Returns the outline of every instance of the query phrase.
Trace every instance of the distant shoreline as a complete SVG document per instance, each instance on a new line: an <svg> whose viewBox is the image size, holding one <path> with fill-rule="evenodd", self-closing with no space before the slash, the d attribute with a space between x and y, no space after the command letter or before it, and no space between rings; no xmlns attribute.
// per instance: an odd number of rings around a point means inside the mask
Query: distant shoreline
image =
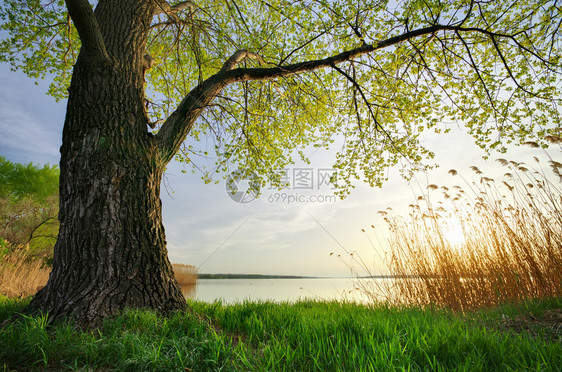
<svg viewBox="0 0 562 372"><path fill-rule="evenodd" d="M198 279L367 279L371 278L376 279L391 279L395 278L394 276L386 275L363 276L358 278L353 276L345 277L334 277L312 276L284 275L253 274L234 274L230 273L208 274L202 274L198 274Z"/></svg>
<svg viewBox="0 0 562 372"><path fill-rule="evenodd" d="M198 274L198 279L307 279L318 278L320 277L304 276L299 276L277 275L250 274L243 274L221 273L219 274Z"/></svg>

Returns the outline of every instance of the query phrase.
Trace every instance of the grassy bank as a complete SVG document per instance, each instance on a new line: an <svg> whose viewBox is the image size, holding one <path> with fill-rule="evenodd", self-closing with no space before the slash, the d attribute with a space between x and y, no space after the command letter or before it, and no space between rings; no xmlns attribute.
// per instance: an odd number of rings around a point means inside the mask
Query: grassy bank
<svg viewBox="0 0 562 372"><path fill-rule="evenodd" d="M460 315L445 311L381 307L372 308L351 304L308 302L293 304L251 303L228 305L191 302L193 312L181 313L165 318L150 312L130 311L106 323L97 331L77 331L69 324L47 325L44 317L28 317L0 329L0 370L69 370L124 371L208 371L223 370L266 371L459 370L473 371L558 370L562 364L562 344L559 333L548 331L554 328L540 322L553 314L559 317L562 300L541 300ZM21 310L26 301L1 298L0 303L0 321ZM519 319L537 319L536 327L529 325L531 332L521 327L512 327Z"/></svg>

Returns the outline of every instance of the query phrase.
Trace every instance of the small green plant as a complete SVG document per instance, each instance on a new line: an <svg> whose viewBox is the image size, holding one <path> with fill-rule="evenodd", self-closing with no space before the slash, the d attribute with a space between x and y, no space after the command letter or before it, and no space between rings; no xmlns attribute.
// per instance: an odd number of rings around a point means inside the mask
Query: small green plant
<svg viewBox="0 0 562 372"><path fill-rule="evenodd" d="M5 239L0 236L0 258L4 256L3 255L7 253L9 249L9 242Z"/></svg>

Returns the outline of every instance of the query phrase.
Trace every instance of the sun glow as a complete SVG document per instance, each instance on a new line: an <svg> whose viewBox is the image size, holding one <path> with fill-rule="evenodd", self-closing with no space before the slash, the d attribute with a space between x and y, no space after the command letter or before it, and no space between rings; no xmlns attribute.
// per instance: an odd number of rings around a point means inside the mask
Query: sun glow
<svg viewBox="0 0 562 372"><path fill-rule="evenodd" d="M466 243L465 235L462 228L460 221L456 218L452 218L447 221L447 225L443 227L442 231L445 238L451 245L456 246L460 246Z"/></svg>

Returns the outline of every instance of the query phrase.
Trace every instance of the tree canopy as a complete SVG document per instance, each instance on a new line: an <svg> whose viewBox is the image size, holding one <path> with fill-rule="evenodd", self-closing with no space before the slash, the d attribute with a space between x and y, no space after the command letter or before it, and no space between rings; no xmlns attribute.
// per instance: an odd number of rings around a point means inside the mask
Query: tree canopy
<svg viewBox="0 0 562 372"><path fill-rule="evenodd" d="M362 178L372 185L380 185L385 179L384 169L403 160L411 166L404 169L423 169L433 154L419 140L421 132L428 129L438 132L448 129L443 122L463 124L482 148L502 150L507 143L518 143L556 133L560 123L560 28L562 13L557 2L548 0L481 1L477 0L408 0L393 2L386 0L268 0L182 1L174 4L156 0L159 8L152 21L146 50L151 66L146 72L146 108L155 133L173 126L169 118L194 88L219 75L229 83L203 111L192 127L185 131L190 137L177 156L187 162L212 154L217 164L206 169L205 178L231 167L242 166L261 175L275 179L275 170L284 168L296 153L306 162L306 147L339 148L335 163L343 193L348 191L354 178ZM0 43L0 59L36 78L53 77L49 93L58 99L64 98L81 40L62 0L6 0L0 7L1 27L8 36ZM103 8L104 0L89 3Z"/></svg>

